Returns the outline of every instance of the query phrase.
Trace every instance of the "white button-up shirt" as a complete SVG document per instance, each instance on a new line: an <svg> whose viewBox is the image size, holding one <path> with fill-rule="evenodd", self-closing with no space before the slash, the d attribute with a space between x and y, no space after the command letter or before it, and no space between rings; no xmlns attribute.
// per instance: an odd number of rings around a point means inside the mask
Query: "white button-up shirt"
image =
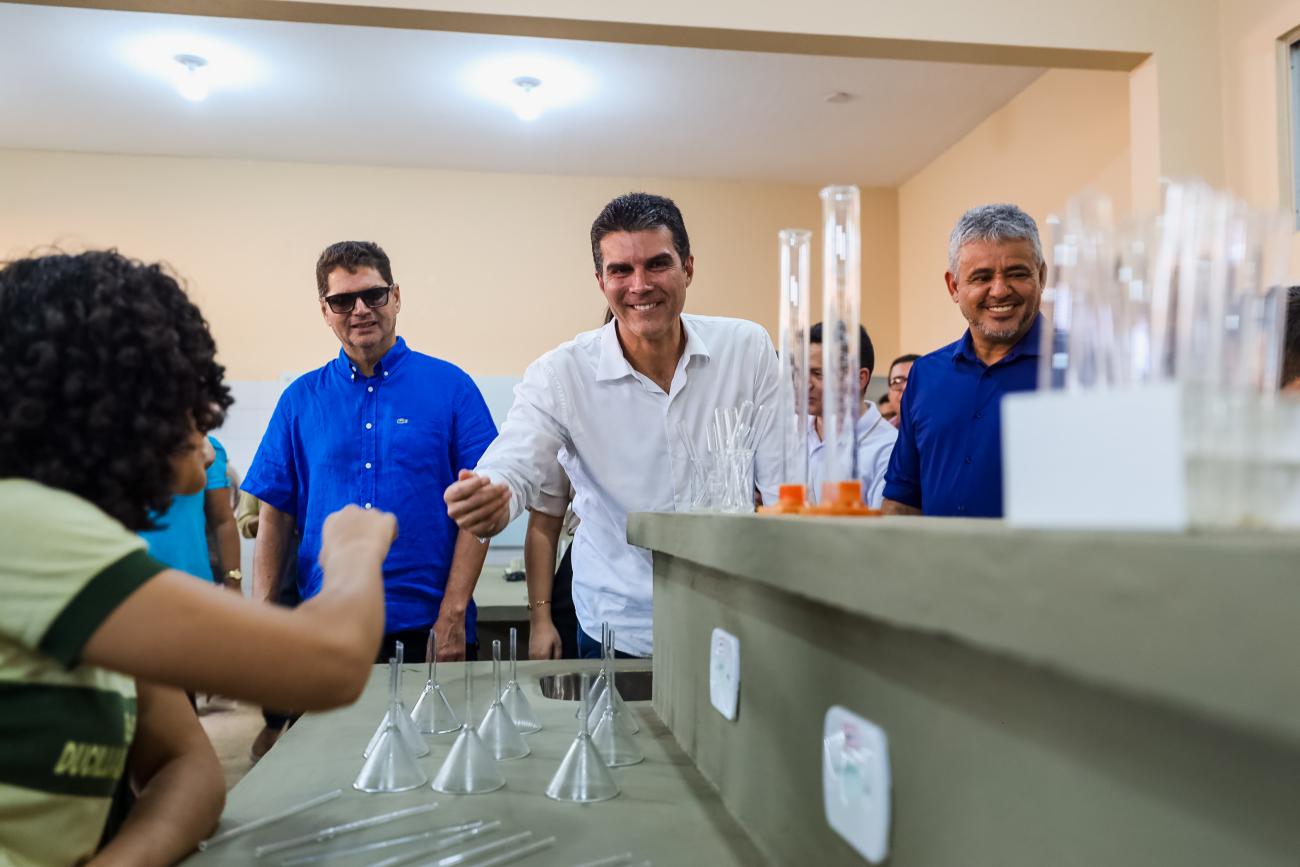
<svg viewBox="0 0 1300 867"><path fill-rule="evenodd" d="M879 412L875 404L868 401L855 426L857 476L861 480L863 500L871 508L879 509L882 503L886 472L898 432ZM824 444L816 431L814 418L808 418L809 469L809 498L811 502L819 502L825 478L822 459Z"/></svg>
<svg viewBox="0 0 1300 867"><path fill-rule="evenodd" d="M691 466L677 429L683 422L698 453L705 452L705 427L718 407L775 405L778 388L778 358L766 331L758 324L738 319L682 315L686 341L668 392L631 367L624 355L613 323L581 335L542 356L528 367L499 435L478 463L477 471L511 488L511 519L528 506L553 514L563 514L555 483L557 462L570 479L574 492L573 508L580 521L573 543L573 593L578 620L588 636L599 637L601 623L607 621L616 632L617 649L641 657L652 653L652 570L650 553L627 543L627 515L639 511L688 511L691 503ZM781 469L779 441L767 435L756 445L755 482L767 503L775 500Z"/></svg>

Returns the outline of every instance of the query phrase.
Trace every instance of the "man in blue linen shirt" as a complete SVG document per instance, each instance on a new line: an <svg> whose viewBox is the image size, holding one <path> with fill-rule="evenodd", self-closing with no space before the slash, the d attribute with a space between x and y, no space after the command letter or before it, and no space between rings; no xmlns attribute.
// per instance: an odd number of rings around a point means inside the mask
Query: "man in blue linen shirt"
<svg viewBox="0 0 1300 867"><path fill-rule="evenodd" d="M915 361L908 377L906 399L901 402L899 435L886 476L883 507L886 514L974 517L1000 517L1003 511L1000 436L1000 403L1004 394L1036 388L1039 348L1039 305L1045 277L1045 265L1036 224L1030 216L1014 205L994 204L973 208L961 217L950 236L947 288L970 326L961 339Z"/></svg>
<svg viewBox="0 0 1300 867"><path fill-rule="evenodd" d="M439 660L473 658L476 640L473 592L487 548L449 519L441 494L460 469L474 466L497 432L482 396L470 377L452 364L411 350L395 332L401 289L393 280L389 259L378 245L368 242L342 242L326 248L317 263L316 274L321 314L342 345L338 358L294 381L281 397L242 488L262 501L254 560L254 595L268 600L277 586L284 552L296 528L302 533L298 553L299 589L304 600L319 592L323 572L318 562L324 519L350 502L395 514L400 532L384 563L386 626L379 662L391 655L395 641L404 641L407 660L424 661L429 627L436 624Z"/></svg>

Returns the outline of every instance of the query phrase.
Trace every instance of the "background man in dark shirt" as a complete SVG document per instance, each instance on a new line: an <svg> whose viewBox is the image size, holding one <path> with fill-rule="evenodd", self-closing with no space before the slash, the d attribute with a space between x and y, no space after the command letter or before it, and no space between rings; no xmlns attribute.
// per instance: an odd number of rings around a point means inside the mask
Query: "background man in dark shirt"
<svg viewBox="0 0 1300 867"><path fill-rule="evenodd" d="M1005 393L1036 388L1038 359L1039 307L1045 276L1045 265L1036 224L1030 216L1013 204L990 204L971 209L960 218L950 237L947 289L970 325L961 339L915 361L908 375L905 398L901 401L899 435L886 476L883 509L886 514L918 514L969 517L1000 517L1002 513L1002 480L1000 438L1000 402Z"/></svg>

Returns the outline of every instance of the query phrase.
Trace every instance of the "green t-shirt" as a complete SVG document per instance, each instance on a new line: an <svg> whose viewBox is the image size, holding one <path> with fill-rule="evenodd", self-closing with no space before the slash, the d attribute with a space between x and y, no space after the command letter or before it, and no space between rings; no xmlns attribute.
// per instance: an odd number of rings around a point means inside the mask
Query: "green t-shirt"
<svg viewBox="0 0 1300 867"><path fill-rule="evenodd" d="M100 840L115 791L123 775L136 724L136 692L133 678L80 663L81 649L97 628L130 594L166 568L145 554L145 542L92 504L72 494L22 479L0 479L0 676L0 865L71 865L92 856Z"/></svg>

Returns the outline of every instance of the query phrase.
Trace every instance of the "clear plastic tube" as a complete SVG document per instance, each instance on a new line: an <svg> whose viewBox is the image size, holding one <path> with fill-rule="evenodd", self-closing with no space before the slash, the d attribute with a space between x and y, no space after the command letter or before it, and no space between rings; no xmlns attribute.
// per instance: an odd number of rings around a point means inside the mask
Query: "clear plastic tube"
<svg viewBox="0 0 1300 867"><path fill-rule="evenodd" d="M260 857L311 843L327 841L342 835L385 824L412 816L430 812L438 807L438 802L432 802L338 825L328 827L293 838L259 846L254 851L255 857Z"/></svg>
<svg viewBox="0 0 1300 867"><path fill-rule="evenodd" d="M827 486L857 479L856 464L855 429L860 410L859 370L860 284L860 215L859 192L857 186L828 186L820 192L823 205L823 446L822 458L823 477Z"/></svg>
<svg viewBox="0 0 1300 867"><path fill-rule="evenodd" d="M553 846L558 838L551 836L530 843L510 851L499 854L484 860L465 865L465 867L497 867L514 861Z"/></svg>
<svg viewBox="0 0 1300 867"><path fill-rule="evenodd" d="M780 278L778 347L780 363L780 388L777 399L777 428L781 441L782 467L781 484L808 487L808 450L807 446L809 342L809 287L811 232L803 229L784 229L779 232Z"/></svg>
<svg viewBox="0 0 1300 867"><path fill-rule="evenodd" d="M517 843L523 842L534 836L534 831L523 831L467 850L463 852L450 855L428 863L424 867L451 867L468 863L474 857Z"/></svg>
<svg viewBox="0 0 1300 867"><path fill-rule="evenodd" d="M1052 214L1047 221L1047 232L1052 253L1048 282L1041 295L1040 309L1044 322L1040 337L1040 350L1037 386L1040 391L1061 390L1065 383L1065 374L1069 359L1068 348L1070 306L1070 283L1073 251L1067 240L1060 218Z"/></svg>
<svg viewBox="0 0 1300 867"><path fill-rule="evenodd" d="M303 865L344 858L353 855L407 844L418 841L438 838L438 845L444 848L449 848L474 837L499 828L501 824L500 820L490 819L467 822L432 830L388 838L347 848L319 852L287 858L280 861L281 867L299 867Z"/></svg>
<svg viewBox="0 0 1300 867"><path fill-rule="evenodd" d="M618 867L629 864L635 856L630 851L618 854L609 856L595 860L580 863L572 867Z"/></svg>
<svg viewBox="0 0 1300 867"><path fill-rule="evenodd" d="M427 856L459 845L476 836L498 830L502 822L495 820L478 828L463 832L443 839L415 851L392 856L377 862L372 863L367 867L393 867L419 860ZM499 841L489 845L500 845Z"/></svg>
<svg viewBox="0 0 1300 867"><path fill-rule="evenodd" d="M342 789L335 789L307 801L285 809L277 813L257 819L225 831L198 843L198 850L203 851L209 848L260 828L266 827L288 817L298 814L335 799L342 795Z"/></svg>

